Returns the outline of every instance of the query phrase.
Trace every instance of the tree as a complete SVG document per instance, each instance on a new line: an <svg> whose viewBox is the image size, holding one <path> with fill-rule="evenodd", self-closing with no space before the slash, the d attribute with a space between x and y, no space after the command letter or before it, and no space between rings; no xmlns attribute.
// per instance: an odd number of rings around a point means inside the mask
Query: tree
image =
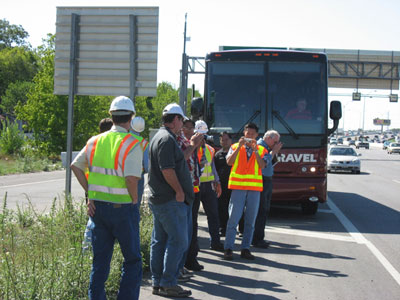
<svg viewBox="0 0 400 300"><path fill-rule="evenodd" d="M139 97L141 96L135 98L135 104L136 114L144 118L146 123L145 130L142 135L148 137L150 128L159 128L162 122L161 118L163 109L167 104L175 102L175 103L179 103L179 98L178 91L174 89L170 83L166 82L163 82L158 85L157 90L157 96L153 98L149 97Z"/></svg>
<svg viewBox="0 0 400 300"><path fill-rule="evenodd" d="M37 57L35 53L28 49L18 47L12 48L5 48L0 51L0 97L2 97L7 89L10 83L18 81L31 81L37 72L38 68Z"/></svg>
<svg viewBox="0 0 400 300"><path fill-rule="evenodd" d="M11 25L6 19L2 19L1 21L0 19L0 49L2 49L6 47L21 46L29 46L29 44L26 40L29 36L29 34L25 31L21 25Z"/></svg>
<svg viewBox="0 0 400 300"><path fill-rule="evenodd" d="M4 96L2 97L2 101L0 107L5 113L15 118L15 106L19 103L23 105L27 102L27 95L30 89L33 88L33 83L29 81L15 81L17 82L10 83L6 91Z"/></svg>
<svg viewBox="0 0 400 300"><path fill-rule="evenodd" d="M34 139L33 142L38 148L44 152L57 154L66 149L67 131L68 96L54 95L54 59L55 51L54 36L49 36L45 43L40 47L39 52L40 56L39 60L41 66L39 71L33 80L34 84L33 88L29 91L26 104L19 103L16 108L16 114L18 119L23 120L27 122L27 129L33 130ZM111 101L111 97L89 96L76 96L74 100L74 126L73 145L75 150L80 150L91 136L98 133L98 124L101 119L108 116L108 111Z"/></svg>

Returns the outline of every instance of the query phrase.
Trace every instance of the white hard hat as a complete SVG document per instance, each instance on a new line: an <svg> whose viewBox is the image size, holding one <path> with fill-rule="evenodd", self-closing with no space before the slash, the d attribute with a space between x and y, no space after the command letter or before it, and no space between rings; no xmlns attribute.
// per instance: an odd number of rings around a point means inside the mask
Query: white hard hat
<svg viewBox="0 0 400 300"><path fill-rule="evenodd" d="M199 120L195 122L195 132L201 133L204 134L208 132L208 127L206 123L202 120Z"/></svg>
<svg viewBox="0 0 400 300"><path fill-rule="evenodd" d="M135 116L131 121L131 128L136 132L141 133L145 128L145 121L142 117L138 116Z"/></svg>
<svg viewBox="0 0 400 300"><path fill-rule="evenodd" d="M113 115L127 115L131 113L135 113L135 110L133 102L131 99L125 96L119 96L115 98L114 98L110 106L109 112Z"/></svg>
<svg viewBox="0 0 400 300"><path fill-rule="evenodd" d="M163 110L163 115L173 114L177 114L182 116L185 120L189 120L188 119L184 114L182 109L179 105L175 103L170 103L172 104L168 104Z"/></svg>

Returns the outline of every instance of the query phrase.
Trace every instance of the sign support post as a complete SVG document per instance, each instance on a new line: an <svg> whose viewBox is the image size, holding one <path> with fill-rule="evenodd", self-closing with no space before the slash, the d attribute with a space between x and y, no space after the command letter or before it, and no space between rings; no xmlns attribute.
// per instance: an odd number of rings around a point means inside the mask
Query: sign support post
<svg viewBox="0 0 400 300"><path fill-rule="evenodd" d="M72 161L73 131L73 120L74 100L74 96L76 92L76 71L77 67L78 45L79 27L79 23L80 17L76 14L71 14L71 35L70 58L69 88L68 107L68 114L67 137L67 146L66 169L66 178L65 193L67 197L71 192L71 170L70 166Z"/></svg>

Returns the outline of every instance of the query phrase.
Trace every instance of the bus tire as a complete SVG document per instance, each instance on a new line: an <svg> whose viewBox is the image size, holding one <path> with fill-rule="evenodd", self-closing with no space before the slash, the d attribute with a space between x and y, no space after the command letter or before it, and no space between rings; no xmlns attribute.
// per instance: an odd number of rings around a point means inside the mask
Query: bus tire
<svg viewBox="0 0 400 300"><path fill-rule="evenodd" d="M315 215L318 209L318 202L305 201L307 202L301 202L302 213L305 215Z"/></svg>

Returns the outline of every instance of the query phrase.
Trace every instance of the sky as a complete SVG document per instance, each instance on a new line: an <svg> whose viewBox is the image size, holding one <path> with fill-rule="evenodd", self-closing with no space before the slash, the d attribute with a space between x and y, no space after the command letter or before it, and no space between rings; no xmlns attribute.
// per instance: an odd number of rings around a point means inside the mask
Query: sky
<svg viewBox="0 0 400 300"><path fill-rule="evenodd" d="M39 46L48 33L56 33L56 6L159 6L158 82L167 81L178 89L183 47L183 37L185 16L187 12L187 34L191 39L186 45L186 55L204 57L207 53L218 50L220 45L249 46L320 48L400 51L400 0L287 0L283 1L269 0L157 0L112 0L78 0L19 0L7 1L0 1L0 19L6 19L12 24L21 25L30 34L29 41L33 47ZM338 128L353 129L361 128L364 122L364 129L380 129L372 124L372 118L391 118L392 128L400 128L400 103L389 103L387 96L391 91L359 90L365 96L361 102L352 102L351 97L352 89L329 89L329 99L342 101L343 116ZM203 75L189 75L189 87L193 84L203 93ZM363 117L365 99L365 117Z"/></svg>

